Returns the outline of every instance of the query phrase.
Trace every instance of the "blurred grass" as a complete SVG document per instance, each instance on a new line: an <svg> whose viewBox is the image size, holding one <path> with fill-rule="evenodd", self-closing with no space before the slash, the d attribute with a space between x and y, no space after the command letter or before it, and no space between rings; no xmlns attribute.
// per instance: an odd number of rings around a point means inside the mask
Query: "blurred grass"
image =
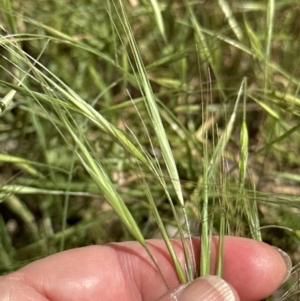
<svg viewBox="0 0 300 301"><path fill-rule="evenodd" d="M177 229L181 236L202 233L202 269L196 273L191 257L187 276L173 257L182 281L193 278L195 273L206 274L209 270L210 235L237 235L256 238L281 247L292 256L294 264L299 263L299 183L300 157L299 121L300 109L299 85L300 73L299 62L300 40L299 1L155 1L62 1L18 1L2 0L0 12L0 64L1 68L0 89L1 102L0 141L0 238L0 273L11 271L36 258L65 249L92 244L137 239L147 248L144 239L163 236L172 254L168 238ZM297 274L284 289L298 282ZM222 263L220 259L217 273L222 275ZM185 246L187 254L190 247L188 241Z"/></svg>

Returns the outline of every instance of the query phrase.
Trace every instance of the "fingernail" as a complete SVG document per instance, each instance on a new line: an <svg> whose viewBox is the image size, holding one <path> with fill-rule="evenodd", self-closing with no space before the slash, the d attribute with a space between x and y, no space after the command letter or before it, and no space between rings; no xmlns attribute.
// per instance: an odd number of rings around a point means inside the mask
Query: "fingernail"
<svg viewBox="0 0 300 301"><path fill-rule="evenodd" d="M216 276L206 276L197 279L181 289L175 292L172 297L172 300L181 301L209 301L213 300L224 301L235 301L239 300L237 294L229 284L228 284L222 279Z"/></svg>
<svg viewBox="0 0 300 301"><path fill-rule="evenodd" d="M284 283L289 277L291 273L292 269L292 262L290 256L285 252L281 249L276 247L275 247L281 256L284 261L287 270L286 275L282 283Z"/></svg>

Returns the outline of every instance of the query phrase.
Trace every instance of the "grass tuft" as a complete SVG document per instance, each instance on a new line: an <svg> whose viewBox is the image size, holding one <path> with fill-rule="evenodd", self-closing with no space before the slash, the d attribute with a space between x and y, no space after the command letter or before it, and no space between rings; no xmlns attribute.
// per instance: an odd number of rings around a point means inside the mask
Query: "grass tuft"
<svg viewBox="0 0 300 301"><path fill-rule="evenodd" d="M211 236L219 235L218 261L215 273L221 276L223 268L223 239L226 234L250 237L276 245L289 253L295 266L293 275L280 291L283 300L297 294L299 255L299 132L300 97L298 1L270 0L264 2L250 1L169 1L145 0L88 2L81 0L67 7L58 0L45 1L41 3L4 0L0 9L0 182L0 271L5 274L37 258L56 252L80 246L133 239L140 242L155 262L147 246L147 239L157 237L164 239L181 283L211 273L210 258ZM181 266L174 250L171 238L180 237L185 253L186 264ZM192 235L202 235L201 254L192 254ZM197 256L200 256L201 268L196 270Z"/></svg>

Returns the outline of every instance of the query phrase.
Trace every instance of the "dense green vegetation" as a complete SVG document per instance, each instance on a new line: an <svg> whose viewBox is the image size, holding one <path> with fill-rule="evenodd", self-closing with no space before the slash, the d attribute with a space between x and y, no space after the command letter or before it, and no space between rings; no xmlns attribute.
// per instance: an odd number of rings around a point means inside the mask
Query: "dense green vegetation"
<svg viewBox="0 0 300 301"><path fill-rule="evenodd" d="M7 273L39 257L74 247L137 238L146 248L145 239L163 236L168 244L168 237L193 234L204 236L201 274L206 274L209 267L207 259L210 234L248 236L277 245L290 254L295 265L299 262L299 235L300 105L299 88L300 78L299 1L276 0L262 1L227 0L211 1L133 0L23 1L2 0L0 11L0 64L1 68L0 87L0 119L0 273ZM293 300L298 279L296 266L295 274L283 289L286 299ZM181 280L185 281L184 273L178 269Z"/></svg>

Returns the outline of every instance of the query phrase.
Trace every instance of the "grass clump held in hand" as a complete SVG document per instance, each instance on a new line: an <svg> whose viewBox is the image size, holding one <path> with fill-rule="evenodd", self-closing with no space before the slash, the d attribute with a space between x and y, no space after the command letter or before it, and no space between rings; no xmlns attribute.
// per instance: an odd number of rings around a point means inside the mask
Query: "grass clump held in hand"
<svg viewBox="0 0 300 301"><path fill-rule="evenodd" d="M287 250L295 262L299 262L298 248L298 197L299 99L298 49L300 45L297 38L297 1L268 1L264 3L240 1L104 1L100 3L78 1L71 7L54 0L38 5L33 2L5 1L1 9L1 75L0 83L1 103L0 144L1 210L0 221L2 274L15 269L29 261L53 252L88 244L136 239L147 249L146 239L159 236L164 238L181 281L185 282L210 272L209 252L212 235L220 235L218 273L222 276L222 238L226 235L239 235L266 241ZM170 241L174 227L183 244L187 263L186 267L180 266ZM195 269L195 260L199 254L191 254L191 234L202 235L200 270ZM285 285L293 286L292 280Z"/></svg>

